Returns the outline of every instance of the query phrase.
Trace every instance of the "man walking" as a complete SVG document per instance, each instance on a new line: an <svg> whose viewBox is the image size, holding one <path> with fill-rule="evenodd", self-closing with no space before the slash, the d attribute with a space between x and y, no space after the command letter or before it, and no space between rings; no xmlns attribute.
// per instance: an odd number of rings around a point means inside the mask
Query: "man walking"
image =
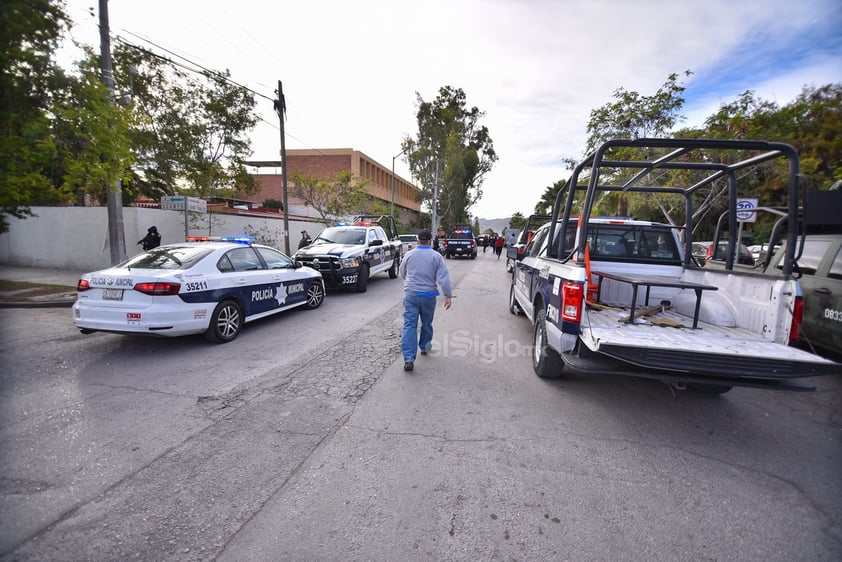
<svg viewBox="0 0 842 562"><path fill-rule="evenodd" d="M452 294L448 271L444 260L440 254L432 249L431 244L432 236L429 230L423 230L418 235L419 241L418 246L405 255L399 267L399 275L404 281L404 322L402 332L402 350L405 371L413 371L417 350L421 348L421 354L425 356L431 347L433 332L432 326L439 286L444 294L444 308L450 310ZM418 320L421 317L420 341L418 331Z"/></svg>

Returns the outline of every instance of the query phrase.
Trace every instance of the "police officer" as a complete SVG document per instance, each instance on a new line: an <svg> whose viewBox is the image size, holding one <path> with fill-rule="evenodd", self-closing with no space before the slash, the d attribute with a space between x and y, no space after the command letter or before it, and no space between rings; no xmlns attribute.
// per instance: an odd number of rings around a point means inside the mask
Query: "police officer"
<svg viewBox="0 0 842 562"><path fill-rule="evenodd" d="M142 249L145 251L155 248L159 246L161 241L161 237L158 231L156 226L151 226L148 230L146 236L139 241L137 243L142 245Z"/></svg>

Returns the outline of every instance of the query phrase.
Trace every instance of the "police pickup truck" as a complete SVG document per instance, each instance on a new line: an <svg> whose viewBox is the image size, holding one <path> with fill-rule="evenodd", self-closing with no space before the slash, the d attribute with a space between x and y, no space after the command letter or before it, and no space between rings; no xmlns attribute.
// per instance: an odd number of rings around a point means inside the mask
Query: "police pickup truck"
<svg viewBox="0 0 842 562"><path fill-rule="evenodd" d="M352 224L341 222L326 228L307 246L298 250L294 255L294 259L320 272L327 286L333 288L351 288L359 292L365 292L370 276L386 271L391 279L396 278L400 264L402 244L399 237L392 239L379 221L370 220L366 217L359 217Z"/></svg>
<svg viewBox="0 0 842 562"><path fill-rule="evenodd" d="M449 236L445 240L445 257L449 259L454 256L465 256L475 260L477 254L477 249L476 242L471 225L467 224L456 224L451 227Z"/></svg>
<svg viewBox="0 0 842 562"><path fill-rule="evenodd" d="M532 366L539 377L557 378L568 368L583 373L627 375L661 380L678 389L691 385L706 392L723 393L735 386L812 391L814 387L803 378L840 372L841 365L788 345L797 335L801 305L801 289L793 274L797 213L790 213L787 250L778 274L772 275L734 269L731 258L723 269L704 268L692 262L691 249L697 205L718 194L729 203L729 239L737 240L737 177L750 177L754 167L789 170L784 179L792 211L798 208L798 155L790 145L769 142L689 139L639 139L607 141L577 166L556 199L550 223L538 230L515 266L509 301L510 312L523 313L532 323ZM683 227L627 219L597 218L591 215L601 195L617 191L629 197L657 197L660 202L682 210Z"/></svg>

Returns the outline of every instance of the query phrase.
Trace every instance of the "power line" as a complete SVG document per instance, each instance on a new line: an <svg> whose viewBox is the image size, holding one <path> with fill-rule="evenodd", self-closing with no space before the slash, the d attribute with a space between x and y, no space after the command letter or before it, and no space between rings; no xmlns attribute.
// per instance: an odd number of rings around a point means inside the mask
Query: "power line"
<svg viewBox="0 0 842 562"><path fill-rule="evenodd" d="M215 70L206 67L172 51L152 41L130 31L123 29L124 32L160 49L202 70L206 75L210 75L248 91L257 96L273 102L276 100L265 95L235 81ZM178 64L150 50L131 43L119 37L115 39L128 46L137 49L173 64ZM179 66L193 72L200 73L183 65L179 64Z"/></svg>

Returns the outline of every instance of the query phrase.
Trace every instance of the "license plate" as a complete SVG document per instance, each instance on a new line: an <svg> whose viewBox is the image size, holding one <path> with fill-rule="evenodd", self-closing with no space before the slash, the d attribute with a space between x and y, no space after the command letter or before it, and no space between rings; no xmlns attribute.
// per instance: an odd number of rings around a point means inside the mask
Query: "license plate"
<svg viewBox="0 0 842 562"><path fill-rule="evenodd" d="M122 300L123 293L123 289L103 289L103 292L102 296L103 300Z"/></svg>

